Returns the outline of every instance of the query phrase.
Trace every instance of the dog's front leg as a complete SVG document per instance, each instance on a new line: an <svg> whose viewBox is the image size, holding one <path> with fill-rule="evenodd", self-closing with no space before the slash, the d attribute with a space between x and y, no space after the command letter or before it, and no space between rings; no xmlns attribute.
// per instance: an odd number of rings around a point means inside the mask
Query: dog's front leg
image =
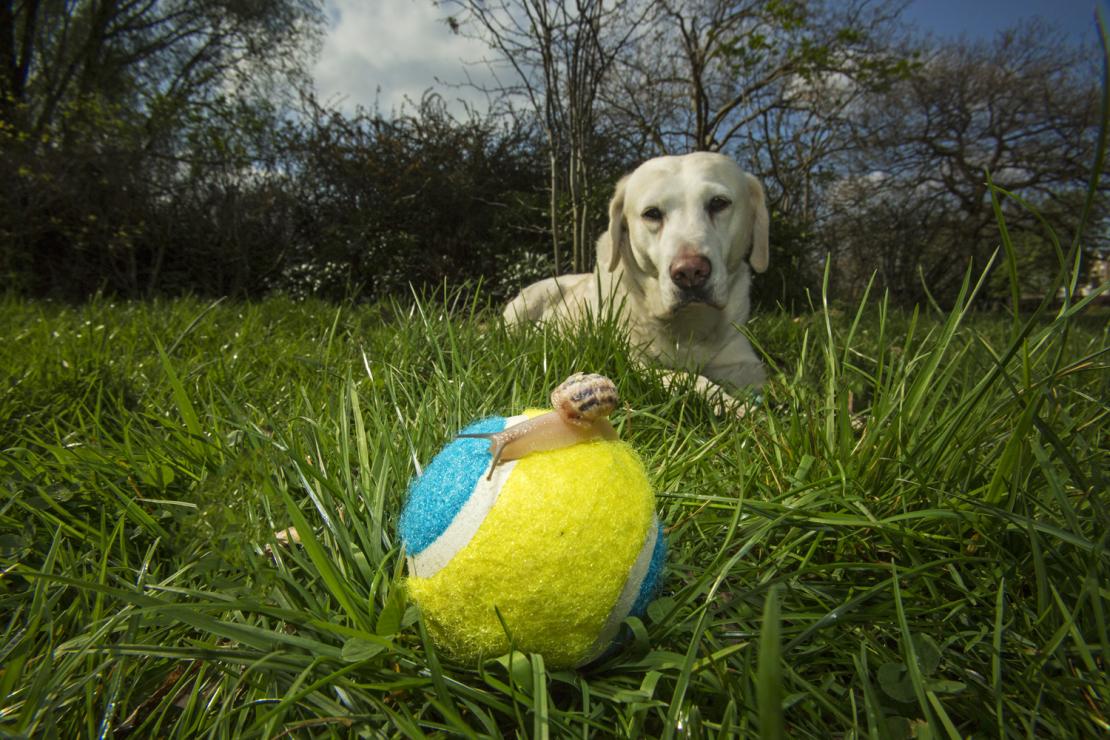
<svg viewBox="0 0 1110 740"><path fill-rule="evenodd" d="M702 375L686 371L664 371L661 375L661 382L669 391L676 392L684 389L691 378L694 391L708 401L715 414L719 416L732 416L736 418L743 418L757 409L757 404L739 399L728 393L722 386Z"/></svg>

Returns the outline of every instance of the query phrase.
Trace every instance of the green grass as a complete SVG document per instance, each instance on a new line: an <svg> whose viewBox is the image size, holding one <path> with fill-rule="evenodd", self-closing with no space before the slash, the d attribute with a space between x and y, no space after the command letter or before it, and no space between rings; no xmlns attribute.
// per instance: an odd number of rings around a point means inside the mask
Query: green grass
<svg viewBox="0 0 1110 740"><path fill-rule="evenodd" d="M1070 737L1103 735L1108 729L1108 429L1107 317L1081 305L1031 318L893 311L877 300L860 309L758 317L751 329L775 367L758 411L741 420L718 418L696 394L666 391L656 371L631 364L626 340L606 322L565 335L539 329L507 334L490 309L452 294L376 308L282 301L206 305L194 300L114 305L102 299L77 308L7 298L0 306L0 566L0 733L16 736L415 736L426 735L877 737ZM613 376L628 406L614 416L622 435L643 455L670 538L665 590L617 653L585 671L548 671L538 656L509 655L481 666L456 665L434 651L414 609L406 606L395 525L410 476L467 420L543 403L551 386L578 369ZM272 533L293 525L305 539L301 546L279 546Z"/></svg>

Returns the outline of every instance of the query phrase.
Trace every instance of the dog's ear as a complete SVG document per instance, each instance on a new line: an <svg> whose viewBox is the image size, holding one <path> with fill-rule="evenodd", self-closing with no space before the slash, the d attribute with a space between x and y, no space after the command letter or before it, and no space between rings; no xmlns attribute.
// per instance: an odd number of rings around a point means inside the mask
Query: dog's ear
<svg viewBox="0 0 1110 740"><path fill-rule="evenodd" d="M753 218L751 250L749 254L749 262L752 268L759 273L765 272L769 264L769 218L766 206L763 187L755 177L749 174L747 175L751 213Z"/></svg>
<svg viewBox="0 0 1110 740"><path fill-rule="evenodd" d="M610 259L608 267L609 272L615 271L620 261L626 229L623 216L626 184L628 179L627 175L619 180L615 187L614 194L609 206L609 224L608 231L610 242Z"/></svg>

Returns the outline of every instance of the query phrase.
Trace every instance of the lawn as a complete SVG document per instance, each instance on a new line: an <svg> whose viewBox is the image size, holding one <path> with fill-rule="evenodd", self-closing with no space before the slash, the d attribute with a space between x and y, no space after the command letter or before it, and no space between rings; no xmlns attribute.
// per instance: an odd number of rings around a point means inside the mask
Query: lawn
<svg viewBox="0 0 1110 740"><path fill-rule="evenodd" d="M626 339L606 321L570 332L506 330L486 303L452 292L377 306L286 301L112 303L104 298L76 307L7 298L0 308L0 733L15 736L477 736L1094 737L1110 729L1106 664L1110 603L1107 315L1080 304L1023 317L952 310L895 311L873 296L867 305L758 316L750 330L773 367L755 413L721 419L692 391L665 391L657 371L631 363ZM583 671L550 671L537 655L492 656L484 665L459 665L433 650L416 609L406 604L396 524L411 476L470 419L543 404L551 387L576 369L606 373L618 383L625 404L613 421L644 459L670 543L663 591L643 620L629 619L621 649ZM273 533L295 525L303 543L281 544Z"/></svg>

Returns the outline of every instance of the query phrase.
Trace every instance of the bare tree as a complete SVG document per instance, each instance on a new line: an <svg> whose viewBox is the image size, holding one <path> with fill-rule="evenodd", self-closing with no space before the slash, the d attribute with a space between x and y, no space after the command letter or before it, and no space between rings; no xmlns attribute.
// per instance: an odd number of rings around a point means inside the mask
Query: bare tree
<svg viewBox="0 0 1110 740"><path fill-rule="evenodd" d="M853 0L831 7L823 3L794 0L780 2L708 0L656 0L651 31L639 37L640 45L622 58L613 85L607 91L606 102L616 108L662 152L698 150L720 151L735 148L768 113L805 105L804 97L809 86L799 83L837 74L860 82L886 70L889 64L877 54L872 39L899 14L899 5Z"/></svg>
<svg viewBox="0 0 1110 740"><path fill-rule="evenodd" d="M20 2L0 2L0 115L10 122L17 115L24 129L35 139L50 131L64 107L91 97L161 113L159 104L169 100L180 107L201 95L211 96L222 82L230 89L254 86L273 77L299 73L303 49L311 47L322 18L317 0L285 0L257 5L226 0L178 0L135 2L120 0L24 0Z"/></svg>
<svg viewBox="0 0 1110 740"><path fill-rule="evenodd" d="M600 0L502 0L493 4L477 0L449 0L448 5L458 11L448 22L459 32L472 34L487 43L496 56L488 61L495 70L509 69L512 81L499 81L494 89L484 88L512 107L525 100L543 129L549 160L549 218L556 273L564 264L559 216L561 194L565 187L571 215L571 270L585 270L595 217L591 208L594 183L593 153L597 139L600 90L615 61L636 34L647 11L630 0L620 0L608 5Z"/></svg>
<svg viewBox="0 0 1110 740"><path fill-rule="evenodd" d="M848 160L850 174L835 188L828 207L835 210L843 264L864 273L877 268L886 285L910 301L921 298L921 281L942 293L956 284L969 264L981 269L1000 241L988 180L1036 206L1059 234L1070 234L1075 224L1077 197L1085 188L1099 121L1096 74L1083 49L1071 44L1040 22L1029 22L999 35L992 43L961 42L938 47L914 75L872 95L855 112L856 146ZM1039 222L1027 211L1004 199L1011 232L1031 251L1055 263L1054 252Z"/></svg>

